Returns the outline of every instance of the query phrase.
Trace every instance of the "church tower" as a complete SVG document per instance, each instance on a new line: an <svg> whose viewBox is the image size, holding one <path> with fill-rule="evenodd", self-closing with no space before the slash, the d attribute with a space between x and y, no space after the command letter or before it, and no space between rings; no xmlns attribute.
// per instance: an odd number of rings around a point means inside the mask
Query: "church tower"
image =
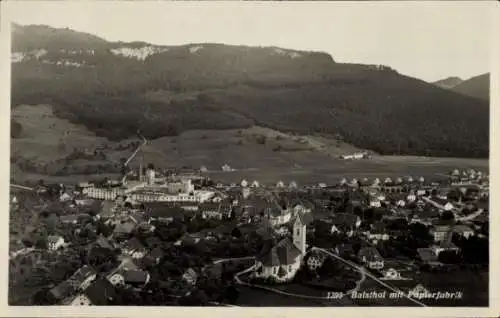
<svg viewBox="0 0 500 318"><path fill-rule="evenodd" d="M301 214L299 213L298 213L294 223L293 226L293 242L296 247L301 251L301 255L304 256L306 251L306 225L302 218Z"/></svg>

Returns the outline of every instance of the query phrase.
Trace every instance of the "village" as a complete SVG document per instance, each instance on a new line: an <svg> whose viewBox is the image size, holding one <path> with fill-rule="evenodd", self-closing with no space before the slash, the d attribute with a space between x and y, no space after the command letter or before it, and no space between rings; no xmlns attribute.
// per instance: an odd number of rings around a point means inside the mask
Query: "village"
<svg viewBox="0 0 500 318"><path fill-rule="evenodd" d="M397 292L412 305L430 305L412 295L434 291L429 280L439 283L438 277L449 272L472 271L480 272L487 269L489 261L489 178L487 174L469 169L456 169L435 180L418 177L340 179L338 184L299 185L295 182L263 185L256 180L243 180L238 184L222 184L203 176L203 171L177 174L156 170L151 164L146 168L141 169L120 180L104 180L74 184L50 184L40 181L35 187L11 190L10 215L11 220L10 265L11 289L9 296L13 304L89 306L104 305L245 306L243 290L257 289L262 292L286 295L290 299L314 299L333 306L347 302L363 305L362 292L375 290Z"/></svg>

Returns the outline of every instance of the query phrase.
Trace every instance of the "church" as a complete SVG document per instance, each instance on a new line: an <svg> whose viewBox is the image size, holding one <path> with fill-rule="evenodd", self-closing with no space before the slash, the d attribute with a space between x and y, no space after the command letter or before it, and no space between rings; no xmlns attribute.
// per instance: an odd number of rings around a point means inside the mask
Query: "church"
<svg viewBox="0 0 500 318"><path fill-rule="evenodd" d="M302 215L298 213L293 225L292 237L288 236L283 239L257 259L254 273L256 278L271 278L280 283L287 282L293 279L300 267L306 251L306 223L305 223Z"/></svg>

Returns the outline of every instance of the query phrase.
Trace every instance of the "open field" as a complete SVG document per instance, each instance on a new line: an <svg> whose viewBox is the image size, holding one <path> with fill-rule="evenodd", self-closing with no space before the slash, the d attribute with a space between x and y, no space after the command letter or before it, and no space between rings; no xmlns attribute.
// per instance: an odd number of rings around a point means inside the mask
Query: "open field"
<svg viewBox="0 0 500 318"><path fill-rule="evenodd" d="M279 179L286 183L293 180L301 184L316 184L319 182L324 182L328 184L338 182L343 178L367 178L371 180L377 178L413 176L414 178L422 176L428 179L437 179L444 178L443 174L447 173L456 168L463 169L468 168L472 168L487 172L488 170L488 160L466 159L456 159L452 158L440 159L434 160L431 164L427 160L415 158L412 160L397 160L397 158L389 158L382 157L371 160L347 161L330 158L327 163L323 162L312 163L301 168L283 166L278 168L250 169L237 171L225 172L220 171L207 173L212 179L224 182L237 182L243 178L252 180L256 179L263 183L276 183Z"/></svg>
<svg viewBox="0 0 500 318"><path fill-rule="evenodd" d="M12 140L11 147L11 152L26 159L32 159L38 162L49 162L63 157L67 155L76 147L84 148L89 147L94 147L100 144L107 142L107 139L98 137L81 125L76 125L66 120L53 116L52 107L46 105L22 105L12 110L11 117L22 125L22 129L20 137Z"/></svg>
<svg viewBox="0 0 500 318"><path fill-rule="evenodd" d="M208 170L207 175L216 181L225 182L238 182L243 178L259 180L263 184L274 184L279 180L286 182L295 181L300 184L335 183L341 178L380 178L412 175L435 178L456 168L473 168L488 172L488 159L436 158L400 156L382 156L374 155L371 159L352 161L341 160L338 156L359 151L357 147L320 136L299 136L285 133L262 127L253 127L248 129L232 130L196 130L185 132L179 136L165 137L150 141L130 164L131 168L137 168L142 157L144 164L152 163L157 167L188 167L197 169L204 165ZM20 138L13 140L11 150L13 155L37 162L50 162L63 158L73 151L73 147L94 149L100 145L107 145L108 149L104 150L110 164L118 162L132 153L133 149L116 149L118 143L96 136L83 127L53 116L51 106L38 105L34 106L21 106L14 109L12 115L23 126ZM63 181L70 180L85 180L91 176L86 175L55 177L23 172L13 167L11 175L16 179L42 179ZM103 163L97 159L78 160L78 165L89 165ZM236 171L222 172L220 167L226 163Z"/></svg>

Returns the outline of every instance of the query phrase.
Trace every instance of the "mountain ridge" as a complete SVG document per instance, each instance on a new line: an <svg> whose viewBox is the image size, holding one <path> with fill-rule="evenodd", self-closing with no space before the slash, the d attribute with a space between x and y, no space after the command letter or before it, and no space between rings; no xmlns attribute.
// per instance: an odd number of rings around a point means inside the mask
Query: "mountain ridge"
<svg viewBox="0 0 500 318"><path fill-rule="evenodd" d="M339 63L329 54L322 52L309 52L271 47L232 46L221 44L188 44L181 46L157 46L137 41L130 44L123 42L98 42L96 47L87 43L96 39L71 30L57 31L45 28L45 36L37 38L18 31L13 33L12 80L12 105L45 103L53 105L57 115L85 125L99 135L117 139L129 137L139 128L150 138L166 136L193 129L235 129L256 125L299 134L318 133L341 139L361 148L370 149L385 154L414 154L419 155L487 157L489 150L489 109L487 103L436 87L423 81L402 75L388 66ZM59 32L70 34L62 38L54 35ZM41 38L43 43L37 47L35 42Z"/></svg>
<svg viewBox="0 0 500 318"><path fill-rule="evenodd" d="M433 84L439 87L446 89L451 89L456 86L463 82L464 80L458 77L454 76L450 77L448 77L437 81L432 83Z"/></svg>
<svg viewBox="0 0 500 318"><path fill-rule="evenodd" d="M468 96L474 97L482 100L489 101L490 81L489 76L490 78L490 73L485 73L470 78L453 87L452 90L455 92Z"/></svg>

